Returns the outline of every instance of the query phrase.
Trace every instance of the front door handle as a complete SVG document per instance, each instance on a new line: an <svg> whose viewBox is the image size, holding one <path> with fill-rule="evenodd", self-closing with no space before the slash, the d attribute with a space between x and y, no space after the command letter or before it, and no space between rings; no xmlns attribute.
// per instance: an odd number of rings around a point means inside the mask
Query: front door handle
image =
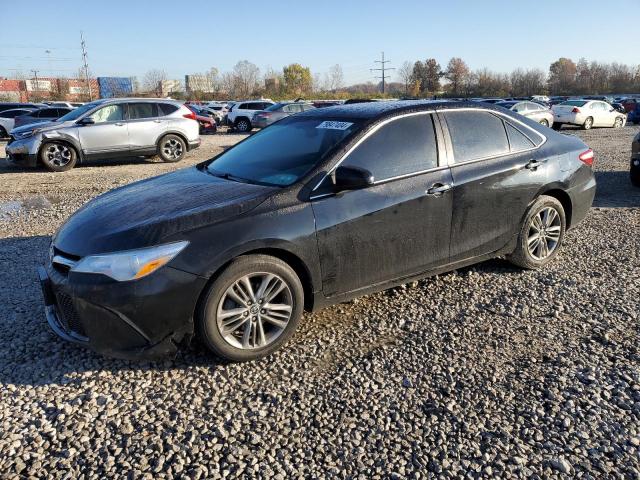
<svg viewBox="0 0 640 480"><path fill-rule="evenodd" d="M124 123L118 122L114 124L117 126L124 126Z"/></svg>
<svg viewBox="0 0 640 480"><path fill-rule="evenodd" d="M452 184L434 183L426 192L426 194L432 196L439 197L452 188Z"/></svg>
<svg viewBox="0 0 640 480"><path fill-rule="evenodd" d="M163 121L161 120L157 119L153 121L156 123L160 123Z"/></svg>
<svg viewBox="0 0 640 480"><path fill-rule="evenodd" d="M531 159L526 165L525 163L525 168L534 171L544 163L547 161L545 160L539 160Z"/></svg>

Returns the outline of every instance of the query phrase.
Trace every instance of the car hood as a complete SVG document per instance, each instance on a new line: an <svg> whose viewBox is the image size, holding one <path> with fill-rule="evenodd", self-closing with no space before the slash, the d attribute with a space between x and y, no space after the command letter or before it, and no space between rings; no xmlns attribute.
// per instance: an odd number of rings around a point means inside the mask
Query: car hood
<svg viewBox="0 0 640 480"><path fill-rule="evenodd" d="M193 167L127 185L108 192L90 201L67 220L54 237L54 246L66 253L79 256L139 248L158 244L177 234L222 221L245 213L259 205L279 188L235 182L216 177L197 167Z"/></svg>
<svg viewBox="0 0 640 480"><path fill-rule="evenodd" d="M38 119L33 119L33 122L26 124L20 126L12 129L11 134L19 134L23 132L29 131L37 127L39 131L50 131L61 128L67 127L73 125L73 121L64 122L48 121L38 121Z"/></svg>

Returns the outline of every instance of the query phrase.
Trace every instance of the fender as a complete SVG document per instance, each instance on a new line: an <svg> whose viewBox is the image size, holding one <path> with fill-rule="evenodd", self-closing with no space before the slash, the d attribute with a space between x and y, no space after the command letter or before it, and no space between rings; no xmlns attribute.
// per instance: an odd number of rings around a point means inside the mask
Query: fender
<svg viewBox="0 0 640 480"><path fill-rule="evenodd" d="M80 143L78 139L66 133L61 133L55 130L54 131L50 131L42 133L42 141L39 150L42 146L47 140L56 140L63 141L72 145L75 149L78 156L78 161L84 161L85 156Z"/></svg>

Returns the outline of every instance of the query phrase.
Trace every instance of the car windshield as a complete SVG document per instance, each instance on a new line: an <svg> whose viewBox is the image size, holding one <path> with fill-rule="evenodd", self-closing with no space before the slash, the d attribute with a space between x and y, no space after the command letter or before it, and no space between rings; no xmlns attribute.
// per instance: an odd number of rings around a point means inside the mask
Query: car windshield
<svg viewBox="0 0 640 480"><path fill-rule="evenodd" d="M574 100L570 100L568 101L563 102L559 105L565 105L579 107L583 107L587 102L588 101Z"/></svg>
<svg viewBox="0 0 640 480"><path fill-rule="evenodd" d="M293 184L305 175L319 162L332 152L336 146L360 128L360 124L352 121L334 121L317 118L304 118L288 117L249 137L212 161L207 167L209 173L233 180L275 186L287 186Z"/></svg>
<svg viewBox="0 0 640 480"><path fill-rule="evenodd" d="M76 120L81 117L85 113L101 104L101 102L92 102L94 103L89 103L79 107L69 112L57 120L58 122L62 122Z"/></svg>

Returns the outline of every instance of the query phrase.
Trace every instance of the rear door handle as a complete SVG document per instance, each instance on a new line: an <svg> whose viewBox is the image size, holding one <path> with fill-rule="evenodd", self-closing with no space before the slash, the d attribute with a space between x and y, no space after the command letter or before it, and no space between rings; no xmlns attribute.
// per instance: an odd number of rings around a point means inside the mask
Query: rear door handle
<svg viewBox="0 0 640 480"><path fill-rule="evenodd" d="M118 122L114 124L117 126L122 126L125 124L123 123Z"/></svg>
<svg viewBox="0 0 640 480"><path fill-rule="evenodd" d="M434 183L426 192L426 194L432 196L439 197L446 192L452 188L452 185L450 184Z"/></svg>
<svg viewBox="0 0 640 480"><path fill-rule="evenodd" d="M546 162L546 160L538 160L532 159L534 160L530 160L526 165L525 163L525 168L526 168L530 170L535 170L539 167L543 165L542 164Z"/></svg>

